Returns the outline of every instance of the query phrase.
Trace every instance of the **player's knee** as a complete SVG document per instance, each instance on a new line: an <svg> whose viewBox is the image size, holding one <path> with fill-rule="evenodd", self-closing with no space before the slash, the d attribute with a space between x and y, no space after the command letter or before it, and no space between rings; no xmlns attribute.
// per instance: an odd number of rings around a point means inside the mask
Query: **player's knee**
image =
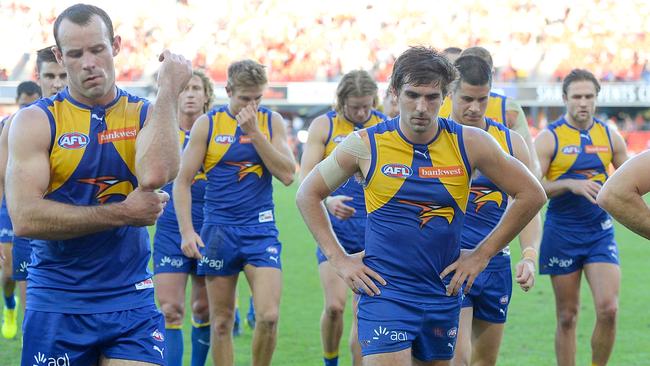
<svg viewBox="0 0 650 366"><path fill-rule="evenodd" d="M572 329L576 327L577 321L577 315L578 313L577 308L567 308L559 311L558 316L558 325L563 329Z"/></svg>
<svg viewBox="0 0 650 366"><path fill-rule="evenodd" d="M192 302L192 313L195 319L197 319L203 321L208 321L209 317L209 309L207 301L203 300L196 300Z"/></svg>
<svg viewBox="0 0 650 366"><path fill-rule="evenodd" d="M332 320L336 320L342 318L344 310L344 304L337 302L333 302L329 303L326 303L325 310L324 308L325 316L328 318Z"/></svg>
<svg viewBox="0 0 650 366"><path fill-rule="evenodd" d="M218 338L229 337L232 333L233 328L234 324L234 312L224 312L219 315L215 315L210 319L211 325L211 330L213 335Z"/></svg>
<svg viewBox="0 0 650 366"><path fill-rule="evenodd" d="M597 319L600 321L614 322L616 319L618 311L618 304L616 301L613 301L601 304L598 304L596 309Z"/></svg>
<svg viewBox="0 0 650 366"><path fill-rule="evenodd" d="M184 317L184 308L182 304L169 302L161 302L160 308L163 313L165 320L166 324L181 324Z"/></svg>
<svg viewBox="0 0 650 366"><path fill-rule="evenodd" d="M278 322L279 318L279 311L276 309L272 310L261 311L256 313L256 327L260 327L265 330L274 331L277 327Z"/></svg>

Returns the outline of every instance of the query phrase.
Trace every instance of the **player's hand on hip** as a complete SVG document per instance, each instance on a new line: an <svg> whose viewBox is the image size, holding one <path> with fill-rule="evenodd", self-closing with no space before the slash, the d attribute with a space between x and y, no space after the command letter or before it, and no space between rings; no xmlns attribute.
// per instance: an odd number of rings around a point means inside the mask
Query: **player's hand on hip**
<svg viewBox="0 0 650 366"><path fill-rule="evenodd" d="M439 278L443 279L452 272L455 272L447 288L446 294L449 296L453 296L457 295L465 282L466 282L464 293L467 294L471 288L476 278L488 264L489 259L485 259L478 255L476 251L472 250L461 250L459 258L453 263L444 269Z"/></svg>
<svg viewBox="0 0 650 366"><path fill-rule="evenodd" d="M577 195L581 195L588 199L592 204L597 204L596 198L602 186L602 185L597 182L589 180L574 180L571 182L570 191Z"/></svg>
<svg viewBox="0 0 650 366"><path fill-rule="evenodd" d="M201 259L202 255L199 250L199 247L203 248L205 246L200 236L196 232L192 232L182 236L181 249L184 255L189 258Z"/></svg>
<svg viewBox="0 0 650 366"><path fill-rule="evenodd" d="M374 281L386 286L386 282L381 276L363 263L364 251L353 255L344 255L337 258L330 258L330 262L335 269L337 273L353 291L358 294L364 292L370 296L379 295L381 292Z"/></svg>
<svg viewBox="0 0 650 366"><path fill-rule="evenodd" d="M522 258L516 266L516 281L524 291L528 291L534 286L535 280L535 264L532 259L528 258Z"/></svg>
<svg viewBox="0 0 650 366"><path fill-rule="evenodd" d="M128 195L126 199L121 203L125 208L125 212L127 216L128 225L137 226L149 226L155 224L157 220L163 212L163 210L170 198L166 192L160 190L158 191L143 191L138 187Z"/></svg>
<svg viewBox="0 0 650 366"><path fill-rule="evenodd" d="M173 53L166 49L159 55L159 60L161 64L158 74L158 85L160 89L169 88L173 95L179 95L192 77L192 67L191 62L181 55Z"/></svg>
<svg viewBox="0 0 650 366"><path fill-rule="evenodd" d="M258 105L254 102L250 102L244 107L241 110L235 117L239 125L244 133L248 135L259 132L257 116Z"/></svg>
<svg viewBox="0 0 650 366"><path fill-rule="evenodd" d="M353 198L348 196L342 195L338 195L326 198L326 205L328 212L340 220L344 220L349 218L355 214L356 210L352 207L345 204L347 202L353 200Z"/></svg>

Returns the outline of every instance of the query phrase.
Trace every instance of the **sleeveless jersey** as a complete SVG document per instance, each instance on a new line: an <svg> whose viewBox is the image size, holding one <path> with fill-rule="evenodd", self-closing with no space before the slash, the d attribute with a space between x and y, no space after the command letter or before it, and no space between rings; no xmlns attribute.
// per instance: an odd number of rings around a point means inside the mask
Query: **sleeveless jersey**
<svg viewBox="0 0 650 366"><path fill-rule="evenodd" d="M192 184L191 189L192 201L191 208L193 224L196 230L200 229L203 223L203 208L206 180L206 176L203 171L199 171L196 175ZM172 182L161 188L170 195L170 200L165 207L163 213L158 220L156 225L160 228L167 230L179 231L178 224L173 202L173 183ZM190 138L190 132L179 128L179 140L181 146L185 148L189 142Z"/></svg>
<svg viewBox="0 0 650 366"><path fill-rule="evenodd" d="M487 111L486 109L485 117L502 124L505 124L506 118L506 103L507 97L503 95L494 92L490 92L488 102ZM444 100L439 112L439 116L445 118L451 118L452 108L452 103L450 97L446 97Z"/></svg>
<svg viewBox="0 0 650 366"><path fill-rule="evenodd" d="M570 125L565 119L561 118L547 127L555 139L555 149L545 178L550 181L565 179L592 180L602 185L608 177L607 169L612 161L612 154L613 148L609 128L602 122L596 119L588 129L580 130ZM546 218L549 224L557 225L561 228L570 228L587 233L609 229L612 225L609 215L597 205L592 203L584 197L566 191L564 194L551 198L549 202Z"/></svg>
<svg viewBox="0 0 650 366"><path fill-rule="evenodd" d="M362 124L355 124L349 121L342 115L338 115L336 111L331 111L327 113L328 120L330 125L329 132L325 145L325 151L323 159L330 155L339 143L343 141L351 132L376 125L387 118L377 110L372 110L370 117ZM363 189L353 176L336 190L330 196L343 195L354 198L350 201L346 202L346 205L353 207L356 211L352 218L366 218L366 213Z"/></svg>
<svg viewBox="0 0 650 366"><path fill-rule="evenodd" d="M51 98L39 100L36 105L48 115L51 130L50 165L50 180L44 199L79 206L91 206L121 202L138 186L135 169L136 138L144 124L149 103L120 89L112 102L103 106L87 106L73 99L67 88ZM153 285L148 267L150 256L149 235L145 227L124 226L68 240L32 240L32 260L28 270L28 309L40 311L85 314L120 311L154 304Z"/></svg>
<svg viewBox="0 0 650 366"><path fill-rule="evenodd" d="M207 178L204 207L205 224L210 224L243 226L274 222L274 206L272 198L272 175L266 168L248 136L243 133L235 118L230 112L227 105L208 111L209 124L208 145L203 165ZM272 134L272 112L267 108L259 107L257 114L258 126L265 138L271 140Z"/></svg>
<svg viewBox="0 0 650 366"><path fill-rule="evenodd" d="M474 249L497 225L504 213L508 202L508 196L491 181L477 170L472 178L470 194L461 239L461 248L466 249ZM494 121L486 117L486 130L499 144L506 153L513 155L510 131L505 125ZM506 247L491 259L485 270L499 270L510 267L509 247Z"/></svg>
<svg viewBox="0 0 650 366"><path fill-rule="evenodd" d="M437 135L427 144L414 144L408 141L399 127L400 117L367 129L372 154L370 166L366 179L365 197L368 216L364 262L387 281L387 286L381 287L382 297L403 299L407 297L422 304L440 300L439 296L445 296L446 285L452 276L440 280L439 273L458 258L460 251L460 239L468 197L471 170L464 148L462 126L450 120L439 118Z"/></svg>

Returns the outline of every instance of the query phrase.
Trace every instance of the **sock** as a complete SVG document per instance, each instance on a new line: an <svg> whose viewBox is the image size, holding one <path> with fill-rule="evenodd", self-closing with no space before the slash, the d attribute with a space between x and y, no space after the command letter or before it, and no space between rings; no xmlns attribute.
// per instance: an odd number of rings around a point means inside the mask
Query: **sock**
<svg viewBox="0 0 650 366"><path fill-rule="evenodd" d="M166 329L166 336L165 340L166 348L166 358L168 366L182 366L183 352L183 336L181 326L173 325L167 325L165 331Z"/></svg>
<svg viewBox="0 0 650 366"><path fill-rule="evenodd" d="M210 322L200 323L192 319L192 332L191 337L192 343L191 366L204 366L210 347Z"/></svg>
<svg viewBox="0 0 650 366"><path fill-rule="evenodd" d="M13 294L10 296L6 296L4 297L5 305L7 309L15 309L16 305L16 302Z"/></svg>
<svg viewBox="0 0 650 366"><path fill-rule="evenodd" d="M325 366L338 366L338 352L334 352L328 353L326 352L323 357L324 363Z"/></svg>

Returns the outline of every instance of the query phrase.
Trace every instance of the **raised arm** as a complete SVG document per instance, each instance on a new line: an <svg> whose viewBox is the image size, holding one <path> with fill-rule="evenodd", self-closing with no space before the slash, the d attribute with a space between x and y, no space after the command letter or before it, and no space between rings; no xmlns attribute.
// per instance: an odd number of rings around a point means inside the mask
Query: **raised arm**
<svg viewBox="0 0 650 366"><path fill-rule="evenodd" d="M271 173L275 177L287 186L293 182L295 173L295 161L292 153L288 146L286 139L286 131L283 119L278 113L272 112L272 136L271 141L268 141L258 128L257 121L257 107L255 103L250 103L239 112L236 118L242 129L251 139L252 144L262 160L265 166Z"/></svg>
<svg viewBox="0 0 650 366"><path fill-rule="evenodd" d="M158 92L155 103L150 112L143 128L138 134L136 142L136 163L135 167L140 189L150 191L160 188L175 178L178 171L180 156L180 149L178 137L177 105L179 95L191 77L191 63L182 56L171 53L166 49L160 57L161 65L158 78Z"/></svg>
<svg viewBox="0 0 650 366"><path fill-rule="evenodd" d="M181 246L182 251L187 257L200 259L201 255L197 246L205 246L196 232L192 220L191 206L192 202L191 191L191 186L195 176L203 163L208 148L209 119L207 115L203 115L197 119L192 128L190 135L191 137L183 153L180 170L173 184L173 201L176 214L182 239Z"/></svg>
<svg viewBox="0 0 650 366"><path fill-rule="evenodd" d="M357 135L351 134L325 159L316 166L305 178L298 190L296 198L297 205L306 224L323 252L340 276L354 292L364 291L369 295L380 294L379 290L371 278L385 285L384 280L375 272L364 265L360 256L351 256L346 253L336 238L322 201L355 173L360 172L365 176L369 165L370 156L366 147L366 151L359 152L359 144L363 144ZM351 140L357 138L355 143L349 144ZM353 150L346 149L349 145Z"/></svg>
<svg viewBox="0 0 650 366"><path fill-rule="evenodd" d="M8 158L6 182L8 207L16 235L38 239L55 240L65 240L125 225L143 226L153 224L161 213L168 196L164 193L144 192L138 189L128 195L127 199L119 203L94 206L76 206L52 201L44 198L50 181L50 162L49 158L50 128L47 115L35 105L18 112L9 131Z"/></svg>
<svg viewBox="0 0 650 366"><path fill-rule="evenodd" d="M650 239L650 209L643 199L643 195L650 192L650 150L633 158L625 163L607 180L598 196L598 204L622 224L643 237Z"/></svg>
<svg viewBox="0 0 650 366"><path fill-rule="evenodd" d="M530 221L547 200L543 189L537 180L527 168L515 158L508 155L502 150L495 140L482 130L470 127L463 127L463 135L465 146L470 164L473 168L478 170L512 198L512 200L499 223L494 229L477 247L472 253L463 256L444 270L440 276L444 278L449 272L456 271L448 288L448 294L456 294L467 279L466 293L470 289L476 276L484 269L490 258L504 248Z"/></svg>

